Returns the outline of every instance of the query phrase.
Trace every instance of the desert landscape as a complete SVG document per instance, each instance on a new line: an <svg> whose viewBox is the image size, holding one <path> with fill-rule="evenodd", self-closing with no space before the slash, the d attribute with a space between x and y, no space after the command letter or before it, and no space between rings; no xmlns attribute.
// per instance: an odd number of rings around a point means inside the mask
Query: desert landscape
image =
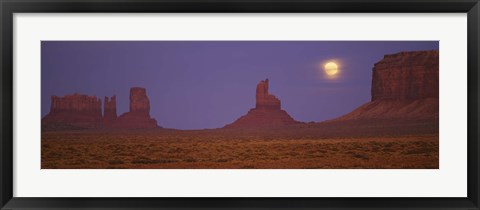
<svg viewBox="0 0 480 210"><path fill-rule="evenodd" d="M363 169L439 169L439 89L438 85L439 63L439 50L428 51L411 51L385 55L383 59L374 64L371 80L371 100L351 111L330 120L307 122L297 120L282 108L281 100L271 93L269 89L272 82L268 79L261 80L251 90L252 102L256 105L243 115L220 128L190 130L166 128L162 128L162 119L154 119L151 115L150 99L145 88L137 87L130 88L129 111L117 116L116 96L105 97L102 111L102 100L94 96L75 93L63 96L51 96L50 112L42 118L41 151L41 169Z"/></svg>
<svg viewBox="0 0 480 210"><path fill-rule="evenodd" d="M362 168L423 168L427 169L438 168L438 136L435 132L439 126L429 122L419 123L412 124L393 124L386 126L359 126L355 123L350 126L338 125L328 123L317 125L304 125L287 129L263 131L255 131L238 129L222 130L179 131L166 129L118 132L92 131L58 131L42 133L42 168L46 169L65 168L107 168L111 169L132 168L153 169L157 168L186 169L193 168L232 169L248 169L263 168L267 169ZM348 133L344 131L354 129Z"/></svg>

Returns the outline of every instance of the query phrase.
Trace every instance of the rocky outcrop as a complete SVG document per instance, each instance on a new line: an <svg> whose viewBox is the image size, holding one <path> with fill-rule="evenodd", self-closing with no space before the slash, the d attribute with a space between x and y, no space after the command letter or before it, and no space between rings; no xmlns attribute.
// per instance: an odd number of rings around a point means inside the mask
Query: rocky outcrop
<svg viewBox="0 0 480 210"><path fill-rule="evenodd" d="M66 95L62 97L54 96L51 97L51 104L50 111L42 120L42 126L51 127L68 127L89 128L93 128L101 126L102 120L101 104L101 100L95 96L91 96L78 94L71 95Z"/></svg>
<svg viewBox="0 0 480 210"><path fill-rule="evenodd" d="M115 95L110 98L110 99L107 97L104 98L104 110L103 123L107 126L112 124L117 120L116 103L116 97Z"/></svg>
<svg viewBox="0 0 480 210"><path fill-rule="evenodd" d="M413 52L405 52L389 55L385 55L383 59L374 65L372 77L371 97L371 101L363 105L351 112L334 120L334 121L360 119L429 119L438 120L439 114L439 51L415 51Z"/></svg>
<svg viewBox="0 0 480 210"><path fill-rule="evenodd" d="M148 128L157 128L158 126L156 120L150 117L150 102L147 96L145 88L134 87L130 89L130 111L119 116L115 122L112 127L117 128L133 129Z"/></svg>
<svg viewBox="0 0 480 210"><path fill-rule="evenodd" d="M104 128L136 129L151 128L158 128L157 121L150 117L150 103L144 88L135 87L130 89L130 110L118 117L116 109L116 97L115 95L110 98L105 97L104 102L104 109L102 117L101 104L101 100L94 96L83 95L79 94L67 95L63 97L52 96L50 113L45 116L42 120L42 128L50 130L67 129L88 129L93 128L97 129Z"/></svg>
<svg viewBox="0 0 480 210"><path fill-rule="evenodd" d="M431 98L438 98L439 94L439 51L417 51L415 52L403 52L384 56L384 57L380 62L376 63L373 69L371 96L373 101L381 99L408 100Z"/></svg>
<svg viewBox="0 0 480 210"><path fill-rule="evenodd" d="M278 99L273 95L269 94L268 90L269 86L269 81L267 78L266 80L262 81L257 85L256 92L256 108L259 109L265 108L266 109L273 109L280 110L281 106L281 103L279 99Z"/></svg>
<svg viewBox="0 0 480 210"><path fill-rule="evenodd" d="M438 98L424 98L426 99L410 100L391 100L379 99L362 105L351 112L334 120L370 119L438 119L439 115L439 102Z"/></svg>
<svg viewBox="0 0 480 210"><path fill-rule="evenodd" d="M145 88L135 87L134 87L130 89L130 112L133 113L144 113L149 114L150 110L150 102L147 96Z"/></svg>
<svg viewBox="0 0 480 210"><path fill-rule="evenodd" d="M294 120L286 111L282 110L278 110L260 109L255 108L250 110L247 114L241 117L231 124L225 126L225 128L253 128L272 127L276 127L301 123Z"/></svg>
<svg viewBox="0 0 480 210"><path fill-rule="evenodd" d="M245 115L241 117L234 122L225 126L225 128L249 128L272 127L276 127L297 124L301 122L296 121L285 111L281 109L281 104L280 100L273 95L269 94L268 90L269 88L269 83L268 79L259 82L257 86L256 93L256 107L252 109Z"/></svg>

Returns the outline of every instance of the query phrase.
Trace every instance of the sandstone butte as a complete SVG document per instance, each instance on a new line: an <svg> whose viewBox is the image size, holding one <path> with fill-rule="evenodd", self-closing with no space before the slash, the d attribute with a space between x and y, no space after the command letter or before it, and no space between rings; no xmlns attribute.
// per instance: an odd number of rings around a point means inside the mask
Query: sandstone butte
<svg viewBox="0 0 480 210"><path fill-rule="evenodd" d="M224 128L250 128L271 127L276 127L297 124L301 123L292 118L287 112L281 109L281 104L280 100L273 95L269 94L269 80L267 79L259 82L256 88L256 104L255 108L249 110L247 114L241 117L232 123L225 126Z"/></svg>
<svg viewBox="0 0 480 210"><path fill-rule="evenodd" d="M361 106L349 113L332 121L363 119L438 119L439 115L439 50L433 50L431 51L421 51L403 52L387 55L381 60L374 65L372 73L371 101Z"/></svg>
<svg viewBox="0 0 480 210"><path fill-rule="evenodd" d="M102 122L101 100L94 96L90 96L78 94L73 94L71 95L65 95L64 97L52 96L51 99L51 103L50 112L42 120L42 126L47 125L51 127L77 127L92 128L101 126Z"/></svg>
<svg viewBox="0 0 480 210"><path fill-rule="evenodd" d="M107 97L104 98L104 108L103 123L108 126L110 126L117 120L116 103L116 97L115 95L110 98L110 99Z"/></svg>
<svg viewBox="0 0 480 210"><path fill-rule="evenodd" d="M130 107L129 111L119 116L116 121L112 125L112 127L117 128L128 128L126 129L135 128L154 128L158 127L156 119L151 118L149 114L150 110L150 102L147 96L145 88L134 87L130 89Z"/></svg>
<svg viewBox="0 0 480 210"><path fill-rule="evenodd" d="M101 99L91 96L79 94L67 95L63 97L52 96L50 112L42 119L42 127L51 129L92 128L116 128L129 129L154 128L158 127L156 120L151 118L149 114L150 108L150 103L144 88L135 87L130 89L130 110L118 117L116 110L116 96L112 96L111 98L105 97L104 106L104 111L102 117L101 104Z"/></svg>

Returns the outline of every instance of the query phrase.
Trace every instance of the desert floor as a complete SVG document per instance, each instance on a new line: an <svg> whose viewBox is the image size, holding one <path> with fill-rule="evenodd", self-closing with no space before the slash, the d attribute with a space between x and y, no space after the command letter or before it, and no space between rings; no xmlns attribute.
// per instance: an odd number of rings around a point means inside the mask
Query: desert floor
<svg viewBox="0 0 480 210"><path fill-rule="evenodd" d="M92 130L88 131L42 131L41 161L42 169L156 169L191 169L195 168L214 169L307 169L328 168L337 169L370 168L386 169L417 168L433 169L439 167L439 146L438 123L418 121L414 122L390 122L330 123L310 124L279 129L248 130L242 129L224 129L185 131L168 129L125 131Z"/></svg>

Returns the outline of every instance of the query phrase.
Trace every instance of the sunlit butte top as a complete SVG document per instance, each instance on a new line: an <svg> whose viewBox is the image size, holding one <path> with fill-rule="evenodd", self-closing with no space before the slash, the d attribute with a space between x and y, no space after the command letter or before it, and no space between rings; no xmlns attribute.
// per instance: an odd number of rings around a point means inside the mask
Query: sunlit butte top
<svg viewBox="0 0 480 210"><path fill-rule="evenodd" d="M336 63L332 62L327 62L329 63L325 64L324 69L325 67L325 73L329 76L335 76L338 72L338 65Z"/></svg>

